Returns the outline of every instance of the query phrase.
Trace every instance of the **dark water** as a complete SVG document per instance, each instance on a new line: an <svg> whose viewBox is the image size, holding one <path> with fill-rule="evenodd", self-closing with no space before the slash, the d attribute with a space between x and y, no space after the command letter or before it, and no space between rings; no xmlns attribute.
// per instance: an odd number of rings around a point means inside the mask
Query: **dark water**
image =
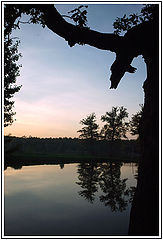
<svg viewBox="0 0 163 240"><path fill-rule="evenodd" d="M119 236L127 235L131 203L132 197L136 183L135 175L138 167L134 164L106 163L97 163L95 164L78 164L27 166L17 170L8 167L5 171L5 230L3 234L13 236L88 236Z"/></svg>

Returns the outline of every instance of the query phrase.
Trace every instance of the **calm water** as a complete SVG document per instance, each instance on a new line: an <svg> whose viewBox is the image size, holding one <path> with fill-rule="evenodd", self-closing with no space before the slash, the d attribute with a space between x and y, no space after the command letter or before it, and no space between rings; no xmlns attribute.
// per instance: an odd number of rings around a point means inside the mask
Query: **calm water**
<svg viewBox="0 0 163 240"><path fill-rule="evenodd" d="M121 164L99 163L97 164L78 164L27 166L17 170L9 167L5 171L5 235L20 236L58 236L90 236L127 235L130 210L131 205L130 202L132 198L134 188L136 185L136 180L134 176L137 172L137 167L133 164Z"/></svg>

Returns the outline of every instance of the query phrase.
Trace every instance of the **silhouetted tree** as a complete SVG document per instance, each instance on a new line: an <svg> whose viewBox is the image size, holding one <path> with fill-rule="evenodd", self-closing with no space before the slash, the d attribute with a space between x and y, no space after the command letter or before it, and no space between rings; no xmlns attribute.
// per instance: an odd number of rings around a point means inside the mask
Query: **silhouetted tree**
<svg viewBox="0 0 163 240"><path fill-rule="evenodd" d="M126 16L118 20L118 29L120 25L120 30L128 30L125 36L133 34L132 44L134 47L135 56L142 54L146 63L147 73L147 78L143 86L145 95L144 102L144 107L141 120L139 126L139 136L142 156L139 163L138 180L136 191L131 210L129 233L131 235L159 235L159 5L152 4L150 5L146 5L142 10L140 15L132 17L126 18ZM116 70L116 66L122 63L123 57L126 53L122 50L121 54L117 54L117 59L111 67ZM129 30L127 28L132 26L136 26ZM149 34L151 29L153 35ZM156 206L151 209L151 205ZM130 58L133 54L129 53ZM137 44L137 47L133 44ZM121 67L125 65L122 64Z"/></svg>
<svg viewBox="0 0 163 240"><path fill-rule="evenodd" d="M14 41L16 40L11 37L11 31L10 31L5 34L4 35L4 125L5 127L12 124L14 120L13 117L15 114L15 112L13 112L14 103L15 102L10 99L14 96L14 94L20 90L21 86L17 86L15 83L17 78L20 74L19 67L21 66L17 63L18 61L20 56L22 56L18 52L18 47L19 41ZM8 16L5 17L4 25L6 26L7 22ZM9 13L12 14L12 12Z"/></svg>
<svg viewBox="0 0 163 240"><path fill-rule="evenodd" d="M133 114L130 122L130 133L133 135L139 135L140 127L140 122L142 117L143 111L143 105L139 105L141 106L141 110L139 111L135 114Z"/></svg>
<svg viewBox="0 0 163 240"><path fill-rule="evenodd" d="M115 28L114 32L115 34L120 35L122 33L126 32L132 28L144 22L154 20L156 12L156 5L154 4L147 4L142 8L140 13L136 13L130 14L128 17L125 13L124 16L122 18L118 17L116 19L113 24L114 30Z"/></svg>
<svg viewBox="0 0 163 240"><path fill-rule="evenodd" d="M66 22L56 9L53 4L6 4L5 11L5 16L6 18L6 13L9 9L13 12L8 19L7 23L4 30L5 34L10 33L15 27L19 27L20 19L19 19L23 13L30 15L29 22L42 24L42 26L46 26L55 33L66 40L71 47L77 44L87 44L103 50L111 51L116 53L116 59L111 67L111 88L117 88L118 84L126 72L134 73L136 69L131 64L134 58L142 54L147 67L147 78L143 86L145 94L145 98L144 109L142 117L142 124L140 132L140 138L142 157L139 164L138 184L132 208L129 234L136 235L159 235L159 226L158 222L159 218L159 193L159 170L159 115L159 5L157 4L146 5L137 22L137 16L132 15L127 20L125 16L116 22L118 30L119 29L127 30L124 36L119 36L113 33L113 34L102 33L92 30L87 27L74 26L73 24ZM156 207L151 208L152 205Z"/></svg>
<svg viewBox="0 0 163 240"><path fill-rule="evenodd" d="M76 26L81 27L87 27L87 12L86 8L88 8L88 6L86 5L80 5L80 6L68 12L69 15L62 15L62 17L66 17L72 19L75 23Z"/></svg>
<svg viewBox="0 0 163 240"><path fill-rule="evenodd" d="M98 130L99 126L96 122L96 117L95 113L93 113L91 114L84 119L81 120L80 123L85 126L80 130L77 131L80 133L81 133L79 137L85 139L94 140L98 139Z"/></svg>
<svg viewBox="0 0 163 240"><path fill-rule="evenodd" d="M117 139L121 139L121 137L127 138L126 137L126 132L128 129L128 124L129 123L125 122L125 118L129 117L128 116L127 110L123 106L121 107L112 107L112 111L106 113L105 115L101 116L101 119L102 121L108 123L106 124L105 124L101 131L101 134L104 138L105 139L113 141Z"/></svg>

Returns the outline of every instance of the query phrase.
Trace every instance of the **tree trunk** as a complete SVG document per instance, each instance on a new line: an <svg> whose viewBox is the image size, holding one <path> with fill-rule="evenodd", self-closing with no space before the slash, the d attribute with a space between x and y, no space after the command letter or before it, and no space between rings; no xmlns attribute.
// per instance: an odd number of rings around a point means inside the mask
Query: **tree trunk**
<svg viewBox="0 0 163 240"><path fill-rule="evenodd" d="M140 141L141 145L142 157L139 164L139 169L137 189L132 206L130 218L129 235L152 236L159 236L159 63L158 40L157 43L152 51L153 52L149 51L145 58L147 69L147 78L144 84L145 101L144 106L144 110L141 124L140 135Z"/></svg>

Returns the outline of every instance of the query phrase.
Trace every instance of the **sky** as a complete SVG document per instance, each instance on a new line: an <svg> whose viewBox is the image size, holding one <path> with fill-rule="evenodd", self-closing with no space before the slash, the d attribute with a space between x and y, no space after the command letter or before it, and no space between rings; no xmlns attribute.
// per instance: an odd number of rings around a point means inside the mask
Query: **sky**
<svg viewBox="0 0 163 240"><path fill-rule="evenodd" d="M14 108L16 121L12 125L5 128L5 135L10 134L14 136L53 137L79 137L78 130L82 127L80 120L87 117L91 113L95 112L100 128L104 125L100 120L101 116L112 109L113 106L124 106L127 110L129 114L129 120L133 114L140 110L139 104L142 104L144 100L143 87L143 83L146 78L146 68L142 56L136 57L131 64L138 69L135 74L126 73L122 79L117 89L110 89L110 68L115 59L115 54L111 52L97 49L87 45L81 46L76 44L72 49L66 41L52 32L47 27L43 28L39 25L27 24L22 24L20 30L14 31L13 35L20 38L20 42L19 49L23 56L20 60L22 67L20 70L20 76L17 80L17 85L22 85L21 90L14 95L15 106ZM93 30L101 32L112 33L114 30L112 25L116 17L123 17L124 14L139 13L143 5L137 4L103 4L88 4L88 26ZM62 15L80 5L68 4L55 4L56 8Z"/></svg>

